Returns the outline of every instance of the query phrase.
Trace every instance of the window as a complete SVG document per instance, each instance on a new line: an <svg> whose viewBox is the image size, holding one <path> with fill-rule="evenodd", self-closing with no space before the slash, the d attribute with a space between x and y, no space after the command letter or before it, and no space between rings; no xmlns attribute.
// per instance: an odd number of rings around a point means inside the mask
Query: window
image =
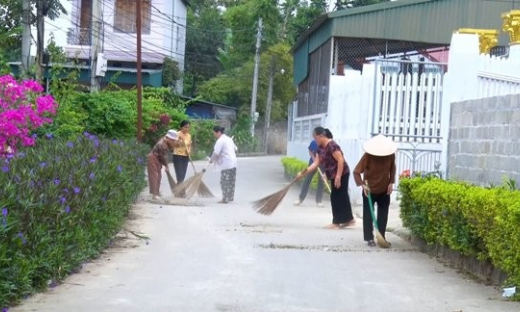
<svg viewBox="0 0 520 312"><path fill-rule="evenodd" d="M116 0L115 13L114 31L121 33L136 33L136 0ZM142 31L143 34L150 34L151 26L151 0L141 0Z"/></svg>

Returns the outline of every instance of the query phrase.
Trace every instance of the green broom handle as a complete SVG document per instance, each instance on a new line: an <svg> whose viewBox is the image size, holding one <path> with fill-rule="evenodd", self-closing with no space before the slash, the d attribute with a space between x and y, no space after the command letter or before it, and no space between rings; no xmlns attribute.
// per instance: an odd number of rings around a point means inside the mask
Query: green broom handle
<svg viewBox="0 0 520 312"><path fill-rule="evenodd" d="M377 224L376 218L375 215L373 203L370 191L367 191L367 196L368 200L373 223L374 227L378 232L379 230ZM368 183L369 182L365 181L365 185L368 189Z"/></svg>

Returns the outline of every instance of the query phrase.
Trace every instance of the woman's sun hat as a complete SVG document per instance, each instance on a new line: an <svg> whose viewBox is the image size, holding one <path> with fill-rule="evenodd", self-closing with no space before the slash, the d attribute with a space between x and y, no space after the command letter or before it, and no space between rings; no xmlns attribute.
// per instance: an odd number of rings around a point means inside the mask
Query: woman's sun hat
<svg viewBox="0 0 520 312"><path fill-rule="evenodd" d="M394 154L397 150L397 145L393 141L382 134L379 134L371 139L364 143L363 148L365 152L371 155L378 156L386 156Z"/></svg>
<svg viewBox="0 0 520 312"><path fill-rule="evenodd" d="M178 138L178 132L175 130L171 129L170 131L169 129L166 135L166 137L167 137L173 140L177 140Z"/></svg>

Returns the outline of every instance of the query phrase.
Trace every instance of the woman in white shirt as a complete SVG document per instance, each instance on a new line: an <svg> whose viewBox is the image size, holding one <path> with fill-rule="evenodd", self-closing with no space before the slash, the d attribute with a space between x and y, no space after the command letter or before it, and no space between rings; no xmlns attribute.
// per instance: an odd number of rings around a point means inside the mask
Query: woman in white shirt
<svg viewBox="0 0 520 312"><path fill-rule="evenodd" d="M236 176L237 159L236 154L237 148L232 139L224 134L224 128L216 125L213 129L214 135L217 140L215 144L213 153L211 157L211 162L215 163L217 168L221 170L221 178L220 183L223 196L221 201L218 203L225 203L232 202L234 199Z"/></svg>

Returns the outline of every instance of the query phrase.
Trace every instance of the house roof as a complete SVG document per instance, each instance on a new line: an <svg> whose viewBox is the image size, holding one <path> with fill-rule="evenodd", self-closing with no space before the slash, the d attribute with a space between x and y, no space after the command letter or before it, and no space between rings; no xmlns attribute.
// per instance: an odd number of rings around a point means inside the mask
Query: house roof
<svg viewBox="0 0 520 312"><path fill-rule="evenodd" d="M502 29L502 23L501 14L514 9L520 9L520 1L516 0L397 0L378 4L326 13L320 16L312 26L302 34L292 49L294 60L294 81L297 85L306 79L309 72L309 56L315 51L333 38L344 38L342 50L355 55L351 57L360 59L371 54L376 56L380 50L386 53L396 53L429 49L442 46L449 46L453 32L461 28ZM499 40L500 45L508 42L507 34L501 33Z"/></svg>
<svg viewBox="0 0 520 312"><path fill-rule="evenodd" d="M189 97L187 96L183 96L181 95L180 97L185 100L194 101L196 105L197 104L202 104L212 106L229 109L236 111L237 109L237 108L230 106L224 105L198 99Z"/></svg>
<svg viewBox="0 0 520 312"><path fill-rule="evenodd" d="M409 41L440 44L449 44L454 30L461 28L472 28L501 29L501 14L514 9L520 9L520 0L502 0L498 1L482 0L398 0L378 4L342 10L323 14L316 21L297 41L293 48L293 52L317 33L321 33L328 38L333 37L352 37ZM318 40L322 43L327 40Z"/></svg>

